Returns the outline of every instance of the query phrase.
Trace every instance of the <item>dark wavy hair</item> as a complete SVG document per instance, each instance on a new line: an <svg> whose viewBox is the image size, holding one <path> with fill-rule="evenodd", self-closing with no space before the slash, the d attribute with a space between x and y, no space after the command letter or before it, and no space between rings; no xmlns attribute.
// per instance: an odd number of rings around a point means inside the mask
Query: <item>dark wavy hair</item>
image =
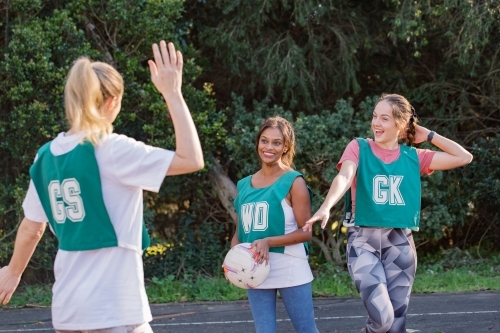
<svg viewBox="0 0 500 333"><path fill-rule="evenodd" d="M258 155L258 147L260 138L264 130L271 128L277 128L281 133L283 137L284 145L286 149L283 154L281 159L284 164L290 167L293 167L293 160L295 153L295 147L296 143L295 139L295 135L292 124L282 117L276 116L277 117L268 118L264 120L260 126L259 130L256 137L255 145L255 149Z"/></svg>
<svg viewBox="0 0 500 333"><path fill-rule="evenodd" d="M405 144L410 146L413 144L415 137L415 126L418 121L416 113L413 107L406 98L400 95L396 94L387 94L383 93L376 103L376 106L379 102L384 101L388 102L391 106L393 115L397 126L401 131L403 133L399 139Z"/></svg>

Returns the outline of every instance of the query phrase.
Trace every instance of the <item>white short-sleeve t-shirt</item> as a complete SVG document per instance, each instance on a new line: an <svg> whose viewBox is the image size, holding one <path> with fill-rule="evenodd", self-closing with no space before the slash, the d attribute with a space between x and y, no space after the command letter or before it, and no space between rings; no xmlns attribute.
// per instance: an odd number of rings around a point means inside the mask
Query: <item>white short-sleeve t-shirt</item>
<svg viewBox="0 0 500 333"><path fill-rule="evenodd" d="M305 284L311 282L313 278L308 259L303 243L285 246L284 253L269 252L269 263L271 266L270 273L264 282L255 289L272 289L293 287ZM298 229L297 223L293 212L293 208L283 199L281 203L285 218L285 234L288 234Z"/></svg>
<svg viewBox="0 0 500 333"><path fill-rule="evenodd" d="M55 282L53 288L52 313L53 327L58 330L88 330L138 324L151 321L152 317L145 290L141 248L126 248L121 246L87 251L68 251L58 250L54 265ZM123 135L110 134L94 149L99 168L104 202L118 239L118 244L141 244L143 213L143 190L158 192L175 153L171 151L146 145ZM23 204L25 217L36 222L44 222L48 221L33 183L32 180ZM52 142L50 148L53 155L60 155L71 151L79 142L79 136L60 133Z"/></svg>

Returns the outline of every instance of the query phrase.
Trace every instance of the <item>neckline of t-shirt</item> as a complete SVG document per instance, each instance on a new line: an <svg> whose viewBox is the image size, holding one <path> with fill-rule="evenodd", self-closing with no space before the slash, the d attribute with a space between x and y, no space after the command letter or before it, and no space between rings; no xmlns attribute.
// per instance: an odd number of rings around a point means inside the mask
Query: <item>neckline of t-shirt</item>
<svg viewBox="0 0 500 333"><path fill-rule="evenodd" d="M393 150L384 148L377 145L375 141L370 139L368 140L367 141L369 150L372 155L385 165L390 165L397 162L399 159L401 155L401 146L402 145L398 144L398 148ZM375 145L384 152L387 152L388 154L397 155L397 157L394 161L387 163L384 160L377 156L373 150L372 145L369 141L373 142L373 145Z"/></svg>
<svg viewBox="0 0 500 333"><path fill-rule="evenodd" d="M71 152L79 143L78 137L77 134L73 134L67 135L67 132L62 132L58 134L58 136L51 142L50 147L50 153L54 156L62 156L67 154ZM57 154L52 150L52 149L52 145L56 145L63 151L65 152ZM61 149L64 145L66 149ZM66 147L69 146L71 147Z"/></svg>
<svg viewBox="0 0 500 333"><path fill-rule="evenodd" d="M281 175L276 181L269 185L265 187L254 187L252 184L252 179L254 175L251 175L250 178L249 182L250 188L255 189L253 190L267 189L275 185L282 177L291 172L296 171L292 169L293 170L290 170Z"/></svg>

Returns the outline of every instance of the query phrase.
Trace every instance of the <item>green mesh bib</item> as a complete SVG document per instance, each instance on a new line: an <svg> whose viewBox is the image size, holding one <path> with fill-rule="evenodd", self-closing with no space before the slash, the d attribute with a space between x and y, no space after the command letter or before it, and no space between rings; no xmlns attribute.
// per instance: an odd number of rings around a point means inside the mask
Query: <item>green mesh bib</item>
<svg viewBox="0 0 500 333"><path fill-rule="evenodd" d="M285 234L285 216L282 208L281 203L290 190L293 183L296 178L303 175L296 171L289 171L283 175L273 184L264 188L255 188L251 186L251 175L239 181L237 185L238 191L238 195L234 202L236 211L238 215L238 237L241 242L247 242L251 243L256 240L268 237L280 236ZM284 253L285 247L270 247L269 252ZM303 243L308 253L308 243Z"/></svg>
<svg viewBox="0 0 500 333"><path fill-rule="evenodd" d="M102 192L100 176L93 145L87 141L78 145L68 153L56 156L50 152L50 141L39 149L37 159L30 169L30 174L51 228L54 232L58 240L60 249L68 251L83 251L118 246L118 240L104 203ZM150 242L145 226L143 223L142 240L143 249L149 246Z"/></svg>
<svg viewBox="0 0 500 333"><path fill-rule="evenodd" d="M374 155L366 139L357 138L360 148L359 163L357 172L356 195L356 210L354 220L355 226L360 226L386 228L409 228L417 231L419 227L421 202L420 168L416 148L400 145L400 156L396 161L386 164ZM351 190L346 193L346 212L345 221L352 220L351 211Z"/></svg>

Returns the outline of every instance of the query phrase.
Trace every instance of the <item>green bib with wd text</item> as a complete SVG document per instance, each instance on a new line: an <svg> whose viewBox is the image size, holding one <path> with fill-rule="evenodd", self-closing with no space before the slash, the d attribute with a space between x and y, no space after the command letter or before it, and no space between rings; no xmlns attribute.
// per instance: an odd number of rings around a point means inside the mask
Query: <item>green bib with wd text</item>
<svg viewBox="0 0 500 333"><path fill-rule="evenodd" d="M282 201L289 192L294 181L298 177L303 175L296 171L289 171L281 176L277 181L268 187L260 188L255 188L251 186L251 175L239 181L237 185L238 191L238 195L234 202L236 211L238 215L238 237L241 242L246 243L251 243L256 240L268 237L280 236L285 234L285 217L282 205ZM271 247L268 251L278 253L284 253L285 248L283 247ZM306 254L308 251L308 246L305 242Z"/></svg>

